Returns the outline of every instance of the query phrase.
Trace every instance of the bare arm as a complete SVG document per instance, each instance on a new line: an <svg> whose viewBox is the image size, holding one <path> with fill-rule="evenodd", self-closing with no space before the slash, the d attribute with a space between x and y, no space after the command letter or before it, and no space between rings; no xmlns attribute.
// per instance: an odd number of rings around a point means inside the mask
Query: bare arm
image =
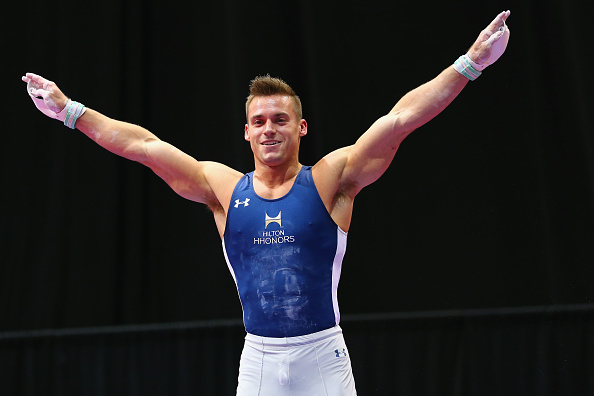
<svg viewBox="0 0 594 396"><path fill-rule="evenodd" d="M209 205L212 209L219 209L223 204L226 184L235 185L231 181L240 178L239 173L221 164L210 162L200 162L171 145L161 140L148 130L136 125L112 119L92 109L88 109L76 122L76 128L82 132L98 144L111 152L123 157L143 164L147 166L168 183L170 187L180 195L191 200ZM60 112L66 105L68 99L54 83L32 73L27 73L23 80L28 83L32 82L35 87L29 94L43 98L41 105L47 107L50 111L47 115Z"/></svg>
<svg viewBox="0 0 594 396"><path fill-rule="evenodd" d="M378 179L385 171L391 162L402 140L413 131L432 119L445 109L458 95L468 83L469 79L457 71L451 66L440 73L437 77L413 90L400 99L388 114L377 120L357 141L354 145L337 151L329 155L328 160L342 167L338 190L353 197L364 187ZM474 62L480 64L491 62L494 44L504 36L503 28L505 20L510 16L508 11L499 14L481 33L468 52Z"/></svg>

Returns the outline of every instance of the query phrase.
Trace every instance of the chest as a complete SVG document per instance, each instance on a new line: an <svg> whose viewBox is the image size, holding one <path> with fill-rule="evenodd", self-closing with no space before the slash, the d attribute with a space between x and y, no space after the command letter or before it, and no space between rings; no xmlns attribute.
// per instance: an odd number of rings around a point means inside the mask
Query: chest
<svg viewBox="0 0 594 396"><path fill-rule="evenodd" d="M335 227L318 195L310 191L297 191L300 189L293 189L289 194L277 199L265 199L254 193L238 193L233 196L227 217L227 230L230 237L237 237L260 238L289 236L293 239L297 237L302 240L316 232L329 226Z"/></svg>

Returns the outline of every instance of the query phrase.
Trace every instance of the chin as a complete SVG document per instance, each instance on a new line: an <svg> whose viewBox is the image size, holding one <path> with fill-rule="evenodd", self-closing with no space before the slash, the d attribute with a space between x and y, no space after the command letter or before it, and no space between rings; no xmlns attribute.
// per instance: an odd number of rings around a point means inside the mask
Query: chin
<svg viewBox="0 0 594 396"><path fill-rule="evenodd" d="M277 166L283 163L284 162L280 159L276 159L276 158L274 159L262 159L261 162L262 163L265 165L272 167Z"/></svg>
<svg viewBox="0 0 594 396"><path fill-rule="evenodd" d="M282 154L278 153L267 153L260 156L260 161L266 164L273 163L279 163L283 161L284 157Z"/></svg>

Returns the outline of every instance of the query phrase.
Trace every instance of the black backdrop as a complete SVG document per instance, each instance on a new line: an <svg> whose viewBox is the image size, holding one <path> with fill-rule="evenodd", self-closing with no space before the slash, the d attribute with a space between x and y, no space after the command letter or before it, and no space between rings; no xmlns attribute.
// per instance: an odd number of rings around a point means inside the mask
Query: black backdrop
<svg viewBox="0 0 594 396"><path fill-rule="evenodd" d="M28 98L19 77L29 70L56 81L69 96L115 118L138 123L200 160L220 161L244 172L253 170L249 145L243 140L244 102L250 78L266 73L286 79L302 97L310 134L302 141L302 163L311 164L334 149L350 144L376 119L387 112L404 93L430 79L464 53L479 32L501 10L512 8L510 45L502 59L468 87L444 113L406 139L387 173L357 198L339 294L343 315L512 307L585 306L592 302L594 147L592 139L593 84L587 57L591 50L589 12L576 1L510 3L346 1L340 3L299 1L201 2L109 1L93 4L54 4L34 0L2 14L2 137L0 213L0 331L13 333L34 330L133 325L241 318L235 285L227 270L211 214L203 207L178 197L149 170L106 152L81 135L38 113Z"/></svg>

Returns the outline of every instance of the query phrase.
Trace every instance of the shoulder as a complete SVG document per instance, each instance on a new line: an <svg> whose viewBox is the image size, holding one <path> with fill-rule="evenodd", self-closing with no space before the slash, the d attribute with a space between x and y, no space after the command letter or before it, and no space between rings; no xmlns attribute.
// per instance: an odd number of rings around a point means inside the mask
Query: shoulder
<svg viewBox="0 0 594 396"><path fill-rule="evenodd" d="M198 164L198 171L208 188L204 189L199 189L193 192L201 196L194 196L192 200L204 203L213 211L218 211L228 207L233 191L236 185L243 176L241 172L235 170L226 165L217 162L205 161L200 161Z"/></svg>
<svg viewBox="0 0 594 396"><path fill-rule="evenodd" d="M329 194L330 196L348 194L352 188L349 182L345 178L345 171L353 146L348 146L336 150L328 154L315 164L312 169L312 176L321 195Z"/></svg>
<svg viewBox="0 0 594 396"><path fill-rule="evenodd" d="M242 178L244 174L228 166L221 163L210 161L200 161L199 163L206 177L213 178L212 182L214 183L217 181L223 181L227 182L231 180L235 180L237 181Z"/></svg>
<svg viewBox="0 0 594 396"><path fill-rule="evenodd" d="M333 151L325 156L315 164L312 168L312 172L316 173L321 171L326 172L330 172L334 174L340 174L344 168L345 165L352 147L353 146L347 146Z"/></svg>

